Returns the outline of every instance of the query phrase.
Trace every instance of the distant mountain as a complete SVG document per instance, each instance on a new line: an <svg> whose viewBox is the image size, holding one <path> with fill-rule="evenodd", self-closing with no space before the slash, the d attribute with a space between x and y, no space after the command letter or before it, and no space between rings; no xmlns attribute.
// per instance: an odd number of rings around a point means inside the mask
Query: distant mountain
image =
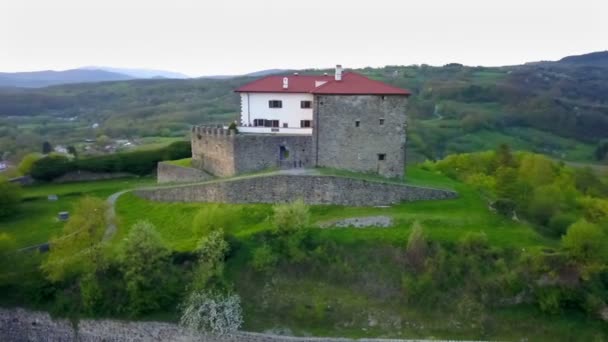
<svg viewBox="0 0 608 342"><path fill-rule="evenodd" d="M285 69L266 69L268 70L263 70L249 73L243 76L254 77L261 77L275 74L279 74L288 72L291 70Z"/></svg>
<svg viewBox="0 0 608 342"><path fill-rule="evenodd" d="M86 66L79 69L86 70L101 70L116 73L122 74L130 76L134 78L147 79L159 79L163 78L170 79L183 79L190 78L190 76L181 73L163 70L152 69L130 68L120 68L101 66Z"/></svg>
<svg viewBox="0 0 608 342"><path fill-rule="evenodd" d="M565 57L558 61L558 63L565 64L574 65L591 66L608 67L608 51L603 51L599 52L596 52L580 55L571 56Z"/></svg>
<svg viewBox="0 0 608 342"><path fill-rule="evenodd" d="M216 75L202 76L198 78L211 79L227 79L239 77L262 77L275 74L285 73L291 71L287 69L265 69L267 70L262 70L245 74L239 75Z"/></svg>
<svg viewBox="0 0 608 342"><path fill-rule="evenodd" d="M55 71L48 70L44 71L5 73L0 73L0 87L13 87L36 88L62 84L99 82L106 81L116 81L129 80L135 78L124 74L100 70L71 69L73 70Z"/></svg>

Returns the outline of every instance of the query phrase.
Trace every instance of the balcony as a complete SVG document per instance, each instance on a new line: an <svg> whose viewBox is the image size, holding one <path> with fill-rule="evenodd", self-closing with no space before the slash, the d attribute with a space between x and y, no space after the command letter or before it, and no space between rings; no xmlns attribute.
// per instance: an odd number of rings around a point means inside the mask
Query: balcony
<svg viewBox="0 0 608 342"><path fill-rule="evenodd" d="M238 129L239 133L264 134L292 135L312 135L312 128L295 128L273 127L255 127L239 126Z"/></svg>

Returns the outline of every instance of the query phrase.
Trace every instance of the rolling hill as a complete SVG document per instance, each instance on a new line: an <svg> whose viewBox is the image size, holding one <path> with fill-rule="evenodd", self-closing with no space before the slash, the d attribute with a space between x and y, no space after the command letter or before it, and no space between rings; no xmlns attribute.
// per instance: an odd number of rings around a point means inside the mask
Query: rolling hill
<svg viewBox="0 0 608 342"><path fill-rule="evenodd" d="M582 162L598 162L595 151L608 137L608 74L603 67L560 62L548 62L504 67L471 67L452 63L443 67L421 66L391 66L355 70L373 78L413 91L408 110L409 128L408 161L440 158L448 154L492 149L501 143L510 143L514 148L543 153L559 159ZM0 150L19 155L29 150L37 150L44 140L65 144L76 142L102 134L117 138L147 136L181 137L187 135L192 124L225 124L238 118L239 100L232 90L256 77L234 77L223 79L150 79L54 86L40 89L0 89ZM608 59L606 54L593 55L594 64ZM300 70L302 74L330 72L332 70ZM98 122L99 128L90 128Z"/></svg>
<svg viewBox="0 0 608 342"><path fill-rule="evenodd" d="M79 83L87 83L109 81L116 81L133 79L134 77L119 73L102 70L70 69L72 70L56 71L49 70L45 71L6 73L0 73L0 87L15 87L36 88L62 84Z"/></svg>

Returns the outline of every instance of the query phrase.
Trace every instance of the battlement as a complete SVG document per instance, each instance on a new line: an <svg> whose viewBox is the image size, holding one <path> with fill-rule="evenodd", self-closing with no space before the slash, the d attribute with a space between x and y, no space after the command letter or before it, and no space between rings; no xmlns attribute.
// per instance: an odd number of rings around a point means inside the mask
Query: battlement
<svg viewBox="0 0 608 342"><path fill-rule="evenodd" d="M236 135L236 132L220 126L215 127L205 126L193 126L191 130L193 135L202 136L232 136Z"/></svg>

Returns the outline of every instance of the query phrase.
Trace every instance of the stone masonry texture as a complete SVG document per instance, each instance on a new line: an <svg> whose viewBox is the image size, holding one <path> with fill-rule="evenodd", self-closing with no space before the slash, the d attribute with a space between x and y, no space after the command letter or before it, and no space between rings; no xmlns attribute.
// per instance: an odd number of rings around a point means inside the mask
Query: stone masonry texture
<svg viewBox="0 0 608 342"><path fill-rule="evenodd" d="M190 342L307 342L411 342L424 340L380 339L360 339L338 338L308 337L295 337L266 334L243 332L222 336L203 336L187 332L175 324L158 322L133 322L113 320L80 320L76 325L65 319L53 319L48 313L17 309L0 309L0 341L21 342L129 342L158 342L163 341ZM432 340L436 342L442 341Z"/></svg>
<svg viewBox="0 0 608 342"><path fill-rule="evenodd" d="M302 199L309 204L333 204L351 206L382 206L396 204L403 201L431 200L456 198L457 194L452 191L396 184L333 176L289 175L269 175L238 178L222 181L213 181L205 183L162 188L142 189L134 191L136 195L151 200L169 202L205 202L228 203L276 203L287 202Z"/></svg>
<svg viewBox="0 0 608 342"><path fill-rule="evenodd" d="M313 162L316 166L344 169L359 172L373 172L389 178L398 177L403 177L405 168L406 114L407 96L349 95L323 95L315 97L314 109L313 150L312 156Z"/></svg>
<svg viewBox="0 0 608 342"><path fill-rule="evenodd" d="M157 183L199 182L209 180L213 178L213 177L206 173L198 169L180 166L171 164L164 162L159 162L157 166Z"/></svg>
<svg viewBox="0 0 608 342"><path fill-rule="evenodd" d="M259 171L272 168L300 168L313 166L311 158L312 137L303 135L240 134L221 128L194 127L192 131L192 150L193 166L219 177L229 177L234 175Z"/></svg>

